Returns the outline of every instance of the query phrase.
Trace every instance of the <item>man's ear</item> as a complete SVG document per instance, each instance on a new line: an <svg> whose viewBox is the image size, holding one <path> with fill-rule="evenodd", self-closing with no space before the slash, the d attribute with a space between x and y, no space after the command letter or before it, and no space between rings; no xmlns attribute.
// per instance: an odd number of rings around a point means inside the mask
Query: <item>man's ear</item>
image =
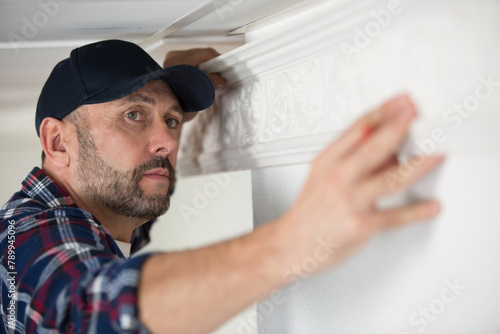
<svg viewBox="0 0 500 334"><path fill-rule="evenodd" d="M67 143L67 126L65 122L51 117L47 117L42 122L40 126L40 136L41 144L46 156L46 160L50 160L56 167L67 167L70 162L70 157L66 147Z"/></svg>

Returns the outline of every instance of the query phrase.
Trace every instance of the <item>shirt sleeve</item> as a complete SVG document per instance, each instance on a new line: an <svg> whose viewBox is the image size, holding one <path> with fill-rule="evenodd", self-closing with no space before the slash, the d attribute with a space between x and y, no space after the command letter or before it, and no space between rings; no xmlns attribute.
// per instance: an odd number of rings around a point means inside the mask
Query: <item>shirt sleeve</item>
<svg viewBox="0 0 500 334"><path fill-rule="evenodd" d="M152 254L146 254L125 260L116 254L111 238L97 222L81 217L78 212L68 215L67 210L56 210L18 223L16 231L17 273L18 286L17 297L17 320L16 333L32 332L41 333L49 332L70 333L149 333L139 319L138 300L138 287L142 265Z"/></svg>

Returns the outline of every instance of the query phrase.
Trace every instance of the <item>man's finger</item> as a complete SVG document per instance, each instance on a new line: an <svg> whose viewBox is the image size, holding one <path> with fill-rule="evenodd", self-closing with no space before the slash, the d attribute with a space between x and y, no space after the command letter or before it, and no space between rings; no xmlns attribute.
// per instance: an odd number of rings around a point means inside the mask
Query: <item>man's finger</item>
<svg viewBox="0 0 500 334"><path fill-rule="evenodd" d="M385 195L402 190L409 186L435 168L443 162L444 158L443 156L423 156L417 161L411 161L393 165L383 170L364 181L358 186L359 193L363 195L363 198L372 201Z"/></svg>
<svg viewBox="0 0 500 334"><path fill-rule="evenodd" d="M196 49L170 51L166 54L165 59L163 65L164 68L182 64L185 64L197 67L201 64L216 57L220 55L217 51L212 48L194 48Z"/></svg>
<svg viewBox="0 0 500 334"><path fill-rule="evenodd" d="M380 125L388 122L401 112L399 105L408 104L409 98L405 93L390 100L375 110L365 115L357 121L328 148L324 152L324 154L329 156L333 163L339 158L348 154L355 150L359 145L364 143L379 129Z"/></svg>
<svg viewBox="0 0 500 334"><path fill-rule="evenodd" d="M380 124L373 134L362 143L348 156L348 162L352 167L352 174L355 180L371 174L382 166L394 153L406 136L410 123L416 115L416 109L408 98L404 98L386 107L392 111L393 117Z"/></svg>
<svg viewBox="0 0 500 334"><path fill-rule="evenodd" d="M399 164L399 162L396 154L393 154L384 163L375 170L373 171L373 175L377 174L380 172L390 168Z"/></svg>
<svg viewBox="0 0 500 334"><path fill-rule="evenodd" d="M215 90L222 88L226 86L227 82L220 74L216 73L211 73L207 75L211 81L213 85Z"/></svg>
<svg viewBox="0 0 500 334"><path fill-rule="evenodd" d="M422 221L430 219L436 216L441 211L441 206L439 202L435 201L427 201L410 205L405 207L393 209L375 213L371 221L379 227L377 228L384 229L393 228L402 226L412 222Z"/></svg>

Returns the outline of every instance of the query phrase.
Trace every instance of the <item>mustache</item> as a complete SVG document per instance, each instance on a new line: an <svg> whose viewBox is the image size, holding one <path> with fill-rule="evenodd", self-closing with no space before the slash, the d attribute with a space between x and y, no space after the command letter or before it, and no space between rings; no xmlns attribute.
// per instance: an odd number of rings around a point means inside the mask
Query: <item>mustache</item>
<svg viewBox="0 0 500 334"><path fill-rule="evenodd" d="M169 179L175 181L175 170L167 157L163 158L157 157L141 165L134 170L133 174L133 178L137 180L141 178L148 171L152 169L158 168L167 169L169 173Z"/></svg>

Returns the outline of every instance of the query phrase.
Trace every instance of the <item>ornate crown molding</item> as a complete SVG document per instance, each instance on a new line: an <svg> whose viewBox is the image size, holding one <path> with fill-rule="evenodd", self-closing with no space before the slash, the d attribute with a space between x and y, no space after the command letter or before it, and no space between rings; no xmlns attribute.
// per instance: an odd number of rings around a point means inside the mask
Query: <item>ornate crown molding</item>
<svg viewBox="0 0 500 334"><path fill-rule="evenodd" d="M228 81L228 86L220 91L213 107L185 126L179 162L181 173L187 175L310 162L313 157L345 129L353 120L395 94L407 91L428 115L415 131L416 137L423 136L453 102L461 102L472 92L480 79L492 74L500 79L500 72L491 57L480 61L485 55L463 48L470 41L477 49L486 47L480 41L488 41L484 28L473 26L473 20L465 23L456 21L471 5L463 1L366 0L354 1L310 1L304 11L294 9L288 17L280 16L280 20L254 30L249 27L246 44L202 65L204 72L220 72ZM444 37L452 26L457 37ZM462 57L455 57L458 51Z"/></svg>

